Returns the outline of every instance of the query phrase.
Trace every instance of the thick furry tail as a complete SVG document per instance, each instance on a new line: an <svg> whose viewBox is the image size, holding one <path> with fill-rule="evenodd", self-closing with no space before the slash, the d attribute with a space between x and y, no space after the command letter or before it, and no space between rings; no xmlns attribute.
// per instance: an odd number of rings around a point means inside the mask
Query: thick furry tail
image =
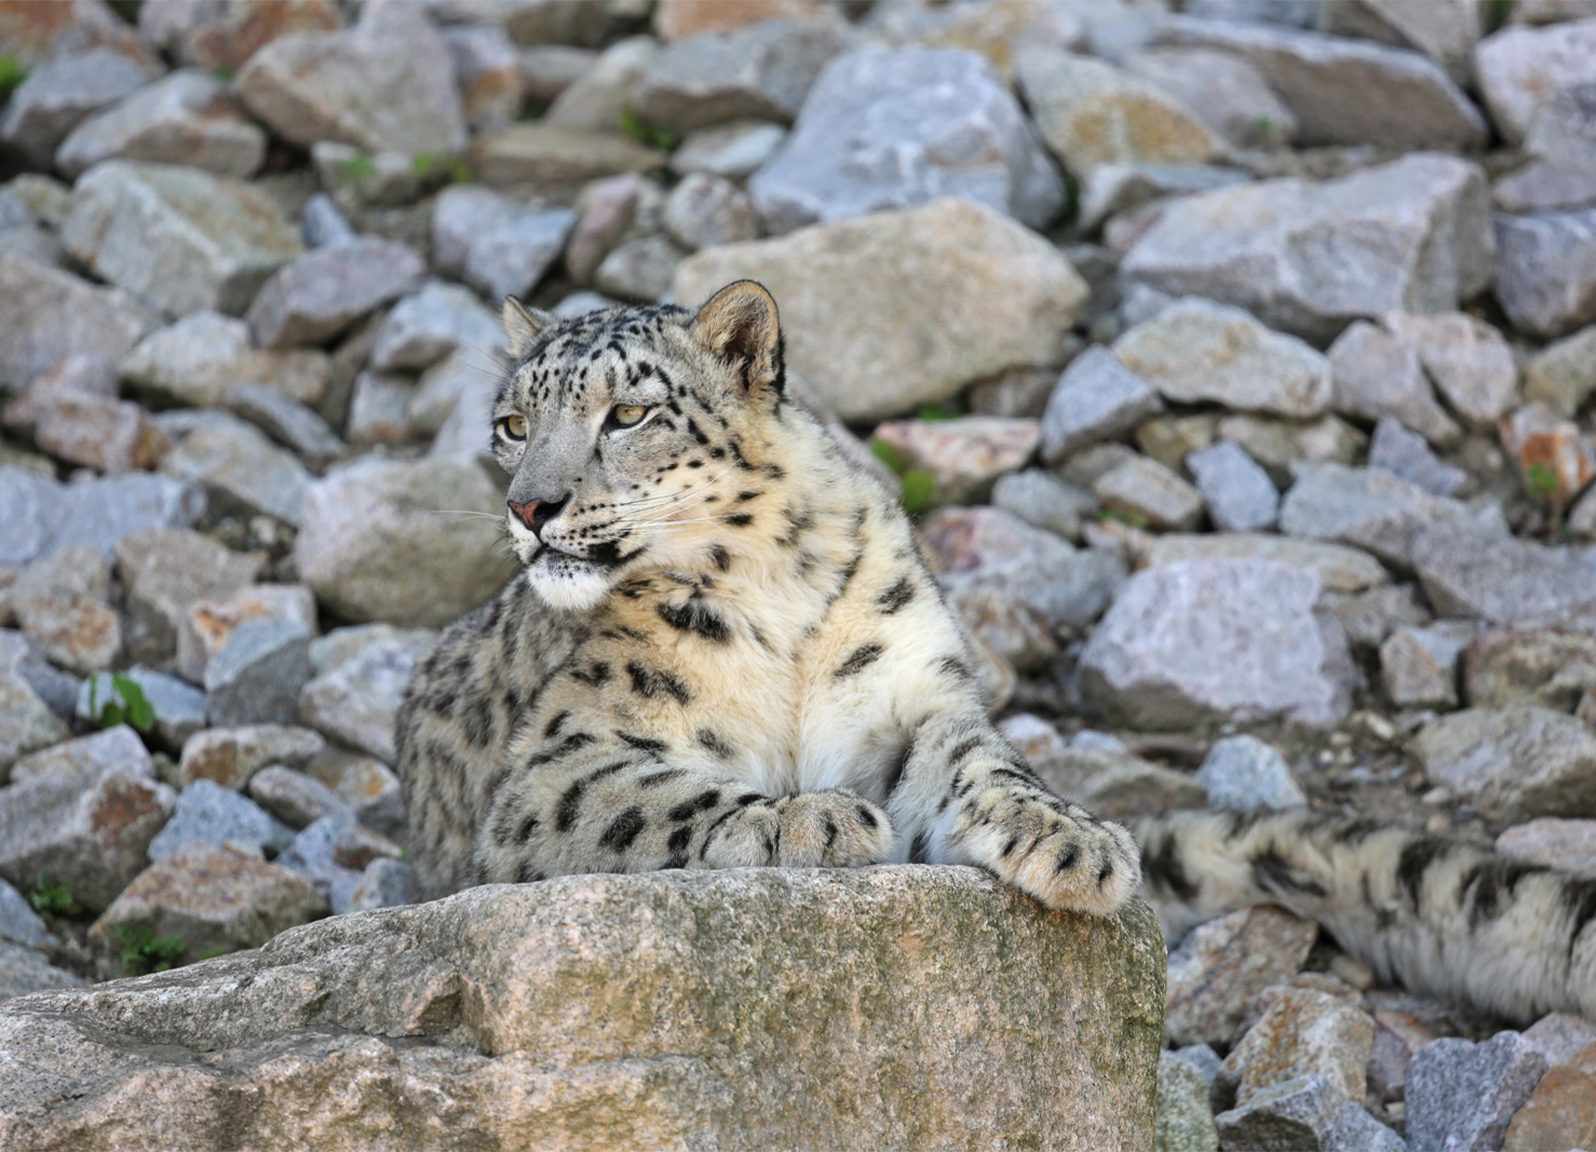
<svg viewBox="0 0 1596 1152"><path fill-rule="evenodd" d="M1368 962L1382 979L1528 1023L1553 1010L1596 1015L1596 881L1509 859L1447 838L1414 833L1373 822L1296 809L1278 812L1187 812L1128 822L1141 847L1145 895L1155 908L1171 943L1196 923L1254 904L1273 903L1322 924L1346 950Z"/></svg>

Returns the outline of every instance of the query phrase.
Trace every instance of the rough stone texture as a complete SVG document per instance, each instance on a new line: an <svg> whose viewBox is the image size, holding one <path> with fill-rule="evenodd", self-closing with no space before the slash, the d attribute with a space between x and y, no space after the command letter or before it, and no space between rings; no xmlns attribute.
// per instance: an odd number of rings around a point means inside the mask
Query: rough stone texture
<svg viewBox="0 0 1596 1152"><path fill-rule="evenodd" d="M1527 627L1544 626L1596 613L1596 572L1584 564L1573 550L1538 545L1487 530L1442 523L1421 530L1413 540L1412 564L1434 609L1440 614L1479 619L1492 623Z"/></svg>
<svg viewBox="0 0 1596 1152"><path fill-rule="evenodd" d="M1596 19L1585 19L1538 28L1510 26L1482 40L1474 51L1474 63L1481 94L1499 131L1511 145L1522 142L1544 103L1559 91L1596 79Z"/></svg>
<svg viewBox="0 0 1596 1152"><path fill-rule="evenodd" d="M1406 569L1414 568L1417 541L1433 532L1475 533L1472 545L1480 543L1482 533L1463 504L1436 497L1412 484L1380 469L1356 469L1329 463L1305 467L1282 503L1280 527L1288 535L1335 541L1364 549L1387 563ZM1471 615L1466 609L1441 609L1457 615ZM1506 543L1505 533L1496 537L1496 543Z"/></svg>
<svg viewBox="0 0 1596 1152"><path fill-rule="evenodd" d="M204 682L208 702L207 719L211 724L222 727L264 723L292 723L299 719L299 694L311 675L308 653L310 629L297 619L261 618L240 622L206 664Z"/></svg>
<svg viewBox="0 0 1596 1152"><path fill-rule="evenodd" d="M217 846L232 844L249 851L265 850L274 855L286 849L293 841L293 831L237 791L200 778L180 792L170 820L151 842L148 851L151 861L160 861L193 844Z"/></svg>
<svg viewBox="0 0 1596 1152"><path fill-rule="evenodd" d="M424 370L463 348L485 359L496 355L504 339L498 320L472 293L458 285L432 280L389 310L376 334L370 362L375 371Z"/></svg>
<svg viewBox="0 0 1596 1152"><path fill-rule="evenodd" d="M983 205L949 199L906 211L885 212L810 228L787 237L708 250L689 257L677 269L671 290L675 300L693 307L734 279L755 278L773 293L781 310L788 361L840 418L863 423L948 397L962 386L1018 365L1058 363L1064 336L1085 301L1087 288L1062 255L1039 237ZM941 286L951 282L987 285L979 295L948 293Z"/></svg>
<svg viewBox="0 0 1596 1152"><path fill-rule="evenodd" d="M375 151L396 151L410 154L459 152L467 142L466 126L449 48L417 6L394 4L368 7L355 29L323 33L297 33L279 37L252 55L237 77L240 96L253 113L281 136L304 147L328 139Z"/></svg>
<svg viewBox="0 0 1596 1152"><path fill-rule="evenodd" d="M1529 1097L1547 1068L1547 1058L1518 1032L1504 1031L1481 1043L1453 1038L1438 1039L1415 1054L1406 1073L1406 1124L1409 1141L1414 1149L1443 1148L1499 1148L1510 1118Z"/></svg>
<svg viewBox="0 0 1596 1152"><path fill-rule="evenodd" d="M415 665L430 647L431 640L419 641L379 640L305 684L299 703L304 722L343 744L367 751L385 762L394 763L396 759L393 737L395 715Z"/></svg>
<svg viewBox="0 0 1596 1152"><path fill-rule="evenodd" d="M1514 705L1500 709L1471 709L1440 716L1420 730L1410 749L1430 780L1445 785L1491 817L1506 820L1524 820L1540 816L1583 816L1596 804L1596 738L1589 726L1572 716L1537 706Z"/></svg>
<svg viewBox="0 0 1596 1152"><path fill-rule="evenodd" d="M631 36L609 46L596 60L557 95L542 118L545 123L586 131L614 133L626 116L632 93L642 76L647 65L661 51L661 45L649 36Z"/></svg>
<svg viewBox="0 0 1596 1152"><path fill-rule="evenodd" d="M1040 426L1036 420L985 416L972 416L946 421L907 420L887 422L877 426L872 438L891 446L906 467L928 471L935 483L932 499L936 504L962 504L983 501L997 477L1021 468L1035 453L1040 436Z"/></svg>
<svg viewBox="0 0 1596 1152"><path fill-rule="evenodd" d="M206 511L205 495L197 486L164 477L133 474L60 485L15 469L0 467L0 521L8 524L10 532L0 535L0 563L21 564L73 544L90 543L108 557L118 541L129 533L151 526L188 526Z"/></svg>
<svg viewBox="0 0 1596 1152"><path fill-rule="evenodd" d="M101 47L56 56L31 69L10 95L0 125L0 140L27 157L32 167L48 170L56 149L72 129L87 116L138 91L151 80L150 68L110 48Z"/></svg>
<svg viewBox="0 0 1596 1152"><path fill-rule="evenodd" d="M1524 367L1524 394L1526 399L1545 403L1562 416L1571 418L1596 387L1596 324L1547 346L1528 360Z"/></svg>
<svg viewBox="0 0 1596 1152"><path fill-rule="evenodd" d="M244 321L209 310L193 312L142 340L119 364L118 372L137 394L159 406L215 407L223 403L232 388L252 383L308 405L319 403L327 387L330 367L326 353L313 349L266 351L253 349L249 327Z"/></svg>
<svg viewBox="0 0 1596 1152"><path fill-rule="evenodd" d="M1163 729L1272 717L1320 728L1332 726L1349 710L1354 675L1345 638L1335 621L1314 612L1322 584L1315 573L1267 560L1201 559L1170 563L1137 574L1125 583L1081 655L1082 686L1094 703L1116 720L1138 728Z"/></svg>
<svg viewBox="0 0 1596 1152"><path fill-rule="evenodd" d="M390 241L364 238L311 251L275 273L262 287L245 317L260 348L321 344L338 335L359 318L420 286L426 263L412 247Z"/></svg>
<svg viewBox="0 0 1596 1152"><path fill-rule="evenodd" d="M1546 816L1507 828L1495 840L1495 849L1499 854L1514 859L1542 865L1589 878L1596 878L1596 821L1585 819L1563 819ZM1545 1018L1529 1032L1534 1032L1549 1020L1558 1019L1554 1016ZM1589 1035L1579 1047L1596 1041L1596 1035ZM1587 1031L1595 1026L1574 1016ZM1548 1048L1548 1058L1554 1063L1561 1062Z"/></svg>
<svg viewBox="0 0 1596 1152"><path fill-rule="evenodd" d="M1464 421L1475 427L1488 428L1512 406L1517 392L1518 370L1508 343L1494 327L1466 313L1443 313L1427 315L1399 312L1382 317L1382 325L1414 350L1439 394Z"/></svg>
<svg viewBox="0 0 1596 1152"><path fill-rule="evenodd" d="M89 911L101 911L146 867L148 845L167 819L177 798L173 788L130 770L114 768L77 774L51 772L0 790L0 877L27 891L43 876L69 887L74 900Z"/></svg>
<svg viewBox="0 0 1596 1152"><path fill-rule="evenodd" d="M1548 1148L1583 1148L1596 1143L1596 1051L1590 1051L1578 1067L1553 1067L1543 1076L1530 1097L1514 1114L1507 1128L1502 1147L1504 1152L1533 1152Z"/></svg>
<svg viewBox="0 0 1596 1152"><path fill-rule="evenodd" d="M688 134L671 156L670 167L679 176L699 172L737 181L745 180L769 160L789 135L781 125L758 120L740 120L697 130Z"/></svg>
<svg viewBox="0 0 1596 1152"><path fill-rule="evenodd" d="M1577 211L1519 216L1497 215L1494 220L1497 251L1495 293L1509 319L1516 326L1540 337L1558 337L1596 320L1596 208Z"/></svg>
<svg viewBox="0 0 1596 1152"><path fill-rule="evenodd" d="M208 729L190 738L183 747L178 771L181 784L185 787L200 779L207 779L233 789L243 788L254 772L270 764L279 764L291 767L303 766L325 749L327 743L319 734L304 728L274 725L258 725L226 729Z"/></svg>
<svg viewBox="0 0 1596 1152"><path fill-rule="evenodd" d="M31 948L5 940L0 940L0 1001L34 992L82 986L87 982L76 975L51 965L43 955Z"/></svg>
<svg viewBox="0 0 1596 1152"><path fill-rule="evenodd" d="M246 621L265 619L296 621L313 634L318 620L313 592L303 585L258 584L241 588L232 593L191 601L178 625L177 666L183 676L202 684L207 663L224 645L234 629Z"/></svg>
<svg viewBox="0 0 1596 1152"><path fill-rule="evenodd" d="M1209 1102L1209 1082L1193 1064L1171 1052L1160 1052L1157 1085L1157 1126L1155 1147L1162 1152L1218 1152L1218 1136Z"/></svg>
<svg viewBox="0 0 1596 1152"><path fill-rule="evenodd" d="M1428 707L1448 709L1457 707L1457 663L1475 628L1470 621L1457 628L1396 628L1380 646L1379 653L1382 685L1389 700L1397 707Z"/></svg>
<svg viewBox="0 0 1596 1152"><path fill-rule="evenodd" d="M1072 361L1050 394L1043 416L1041 446L1043 459L1052 463L1093 442L1117 438L1163 410L1162 399L1151 384L1127 369L1110 351L1093 345Z"/></svg>
<svg viewBox="0 0 1596 1152"><path fill-rule="evenodd" d="M201 485L208 495L210 505L215 511L271 516L297 527L311 475L295 455L274 444L252 424L230 417L209 427L201 427L183 438L161 461L162 472Z"/></svg>
<svg viewBox="0 0 1596 1152"><path fill-rule="evenodd" d="M1264 989L1296 975L1318 936L1318 925L1271 906L1258 906L1228 914L1193 928L1169 955L1165 1033L1172 1045L1230 1043Z"/></svg>
<svg viewBox="0 0 1596 1152"><path fill-rule="evenodd" d="M731 31L763 20L818 15L824 11L815 0L660 0L655 4L651 20L651 27L661 39L669 43L706 32Z"/></svg>
<svg viewBox="0 0 1596 1152"><path fill-rule="evenodd" d="M1230 142L1245 147L1277 147L1291 144L1299 130L1295 116L1268 85L1261 72L1246 60L1225 51L1200 48L1159 47L1134 52L1121 62L1127 71L1149 81L1178 98L1198 119Z"/></svg>
<svg viewBox="0 0 1596 1152"><path fill-rule="evenodd" d="M1265 469L1278 488L1284 489L1292 485L1299 463L1321 461L1350 464L1363 458L1368 441L1364 433L1334 414L1306 423L1287 421L1271 417L1239 414L1221 417L1214 428L1218 438L1237 443Z"/></svg>
<svg viewBox="0 0 1596 1152"><path fill-rule="evenodd" d="M269 276L302 252L300 240L275 203L249 184L171 165L112 160L87 171L74 188L73 208L62 232L62 242L91 272L177 316L206 307L234 314L242 312Z"/></svg>
<svg viewBox="0 0 1596 1152"><path fill-rule="evenodd" d="M690 250L756 240L761 232L761 221L750 196L728 179L702 172L687 174L667 197L662 210L662 224L670 237Z"/></svg>
<svg viewBox="0 0 1596 1152"><path fill-rule="evenodd" d="M48 747L67 738L70 730L21 675L6 672L0 675L0 785L9 779L12 763L18 758L36 750Z"/></svg>
<svg viewBox="0 0 1596 1152"><path fill-rule="evenodd" d="M262 570L267 557L259 553L238 553L206 535L187 529L152 528L130 533L115 545L116 569L126 588L125 608L134 634L133 641L154 660L168 659L176 652L179 632L194 602L231 594L249 585Z"/></svg>
<svg viewBox="0 0 1596 1152"><path fill-rule="evenodd" d="M846 27L839 20L822 19L768 21L727 34L709 33L671 44L649 61L631 97L633 106L645 111L650 121L679 133L741 119L752 118L792 123L822 68L847 45Z"/></svg>
<svg viewBox="0 0 1596 1152"><path fill-rule="evenodd" d="M1215 48L1232 52L1253 63L1297 119L1299 145L1374 144L1393 149L1465 149L1483 146L1489 134L1484 119L1442 69L1422 55L1359 40L1254 24L1175 16L1160 29L1156 42Z"/></svg>
<svg viewBox="0 0 1596 1152"><path fill-rule="evenodd" d="M1481 633L1468 647L1463 666L1463 682L1468 703L1475 707L1499 707L1522 701L1572 712L1585 688L1596 681L1596 637L1587 633L1540 630L1489 629Z"/></svg>
<svg viewBox="0 0 1596 1152"><path fill-rule="evenodd" d="M1446 497L1454 494L1469 481L1467 471L1443 463L1430 449L1424 437L1407 429L1400 421L1390 417L1381 417L1377 422L1370 444L1368 463L1370 467L1384 470L1436 496Z"/></svg>
<svg viewBox="0 0 1596 1152"><path fill-rule="evenodd" d="M181 1150L215 1148L217 1125L256 1149L426 1146L443 1150L532 1143L606 1148L676 1146L760 1149L842 1141L874 1147L1152 1148L1163 948L1144 905L1107 921L1039 913L1030 901L976 871L902 866L855 871L750 871L573 877L536 885L479 888L446 901L346 918L295 930L254 953L80 993L54 993L0 1013L0 1043L35 1071L7 1077L0 1102L0 1141L18 1150L102 1139ZM146 1096L157 1081L183 1108L126 1107L129 1092ZM1039 1075L993 1077L992 1069L1023 1066ZM358 1096L329 1095L333 1083Z"/></svg>
<svg viewBox="0 0 1596 1152"><path fill-rule="evenodd" d="M1280 498L1266 471L1233 442L1224 441L1188 455L1185 462L1204 500L1216 528L1223 532L1246 532L1273 527L1278 518Z"/></svg>
<svg viewBox="0 0 1596 1152"><path fill-rule="evenodd" d="M493 23L445 29L443 34L450 51L459 88L462 108L469 130L477 133L495 130L514 120L520 109L523 96L519 54L501 27Z"/></svg>
<svg viewBox="0 0 1596 1152"><path fill-rule="evenodd" d="M869 48L839 56L822 71L782 151L749 180L749 190L768 231L780 235L803 225L892 208L911 208L948 195L981 202L1037 229L1048 223L1064 205L1062 181L1021 109L987 62L974 53L950 50Z"/></svg>
<svg viewBox="0 0 1596 1152"><path fill-rule="evenodd" d="M469 156L479 179L490 185L578 186L595 179L624 172L644 172L664 165L665 157L661 152L616 135L583 131L545 123L517 123L476 141Z"/></svg>
<svg viewBox="0 0 1596 1152"><path fill-rule="evenodd" d="M1302 1152L1407 1152L1408 1145L1390 1129L1344 1097L1339 1087L1323 1075L1306 1075L1279 1083L1256 1094L1246 1106L1222 1112L1214 1118L1222 1146L1228 1152L1268 1152L1286 1148Z"/></svg>
<svg viewBox="0 0 1596 1152"><path fill-rule="evenodd" d="M349 912L418 903L421 898L420 882L411 866L398 861L380 857L371 861L363 871L360 881L350 895Z"/></svg>
<svg viewBox="0 0 1596 1152"><path fill-rule="evenodd" d="M1142 284L1178 295L1197 295L1247 308L1267 325L1325 344L1352 320L1398 310L1418 312L1448 311L1490 284L1494 250L1483 174L1477 166L1454 157L1422 153L1313 186L1296 179L1268 180L1194 195L1171 204L1127 253L1120 270L1127 283ZM1354 247L1345 242L1350 234L1364 238Z"/></svg>
<svg viewBox="0 0 1596 1152"><path fill-rule="evenodd" d="M1220 1077L1236 1086L1236 1107L1244 1107L1264 1089L1302 1076L1319 1075L1331 1081L1347 1099L1362 1100L1366 1086L1366 1072L1375 1034L1375 1025L1353 988L1294 987L1290 983L1266 990L1258 999L1262 1014L1226 1058Z"/></svg>
<svg viewBox="0 0 1596 1152"><path fill-rule="evenodd" d="M1102 164L1202 164L1217 152L1217 142L1201 118L1170 92L1095 58L1039 48L1020 49L1016 61L1018 81L1049 149L1079 179L1085 180Z"/></svg>
<svg viewBox="0 0 1596 1152"><path fill-rule="evenodd" d="M155 426L143 409L134 403L81 392L63 391L37 413L32 436L37 447L59 460L111 474L153 469L171 445L167 437Z"/></svg>
<svg viewBox="0 0 1596 1152"><path fill-rule="evenodd" d="M90 929L90 939L108 950L114 949L120 929L145 924L155 938L177 935L185 945L178 962L191 963L207 955L259 946L286 929L326 915L327 903L309 882L289 870L234 848L192 843L159 860L130 883ZM164 1112L160 1122L170 1123L175 1117Z"/></svg>
<svg viewBox="0 0 1596 1152"><path fill-rule="evenodd" d="M253 775L247 786L250 797L263 809L293 829L302 829L324 816L353 813L353 806L321 781L307 774L278 765L269 765Z"/></svg>
<svg viewBox="0 0 1596 1152"><path fill-rule="evenodd" d="M13 781L19 783L36 780L48 776L91 778L117 771L138 778L150 778L154 772L153 761L139 737L131 727L123 724L86 736L68 740L19 758L13 766Z"/></svg>
<svg viewBox="0 0 1596 1152"><path fill-rule="evenodd" d="M409 625L441 626L496 592L516 569L502 552L498 525L478 518L442 514L468 510L502 516L502 480L491 480L485 468L468 459L442 457L410 462L370 460L334 472L307 487L294 553L300 572L324 604L351 620L381 619Z"/></svg>
<svg viewBox="0 0 1596 1152"><path fill-rule="evenodd" d="M74 673L87 674L109 667L123 645L119 616L108 604L110 566L96 548L82 543L64 546L20 569L5 596L24 636L43 656Z"/></svg>
<svg viewBox="0 0 1596 1152"><path fill-rule="evenodd" d="M1238 735L1218 740L1210 749L1198 771L1195 781L1206 790L1210 806L1237 810L1289 808L1306 804L1306 797L1295 781L1283 756L1272 746L1252 736Z"/></svg>
<svg viewBox="0 0 1596 1152"><path fill-rule="evenodd" d="M153 314L123 291L93 286L76 276L15 253L0 251L0 386L15 391L56 366L69 355L88 355L118 361L156 325Z"/></svg>
<svg viewBox="0 0 1596 1152"><path fill-rule="evenodd" d="M559 256L576 219L576 214L568 209L558 208L540 212L525 212L480 234L470 244L463 270L465 280L490 299L528 296Z"/></svg>
<svg viewBox="0 0 1596 1152"><path fill-rule="evenodd" d="M1096 501L1087 491L1065 483L1048 472L1034 468L1002 475L992 487L991 505L1017 516L1034 526L1045 529L1073 542L1080 540L1082 518L1095 510Z"/></svg>
<svg viewBox="0 0 1596 1152"><path fill-rule="evenodd" d="M1334 375L1334 408L1341 414L1375 422L1383 417L1393 418L1437 446L1450 446L1459 440L1463 431L1438 403L1416 353L1396 337L1369 322L1355 321L1332 344L1327 355Z"/></svg>
<svg viewBox="0 0 1596 1152"><path fill-rule="evenodd" d="M1332 388L1331 363L1320 353L1295 338L1271 331L1242 309L1200 300L1185 300L1123 334L1113 345L1114 354L1125 366L1152 384L1167 399L1182 403L1217 402L1231 409L1266 412L1304 421L1320 415L1330 403Z"/></svg>
<svg viewBox="0 0 1596 1152"><path fill-rule="evenodd" d="M206 73L184 68L130 96L122 102L81 122L66 138L56 153L55 166L64 174L74 179L98 162L112 158L188 165L228 177L249 178L260 166L266 154L266 133L242 115L224 85Z"/></svg>
<svg viewBox="0 0 1596 1152"><path fill-rule="evenodd" d="M1202 518L1205 508L1201 493L1171 470L1147 457L1134 455L1098 478L1092 486L1093 493L1105 508L1141 522L1155 530L1188 531L1196 527Z"/></svg>

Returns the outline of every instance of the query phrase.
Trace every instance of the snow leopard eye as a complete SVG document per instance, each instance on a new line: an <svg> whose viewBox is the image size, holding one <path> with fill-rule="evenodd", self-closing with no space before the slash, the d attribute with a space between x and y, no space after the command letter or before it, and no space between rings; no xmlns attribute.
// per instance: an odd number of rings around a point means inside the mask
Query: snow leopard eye
<svg viewBox="0 0 1596 1152"><path fill-rule="evenodd" d="M527 419L517 413L497 420L496 425L501 434L511 441L525 441L527 433Z"/></svg>
<svg viewBox="0 0 1596 1152"><path fill-rule="evenodd" d="M616 405L610 413L610 419L613 424L622 427L630 427L635 425L643 419L648 410L645 406L637 405Z"/></svg>

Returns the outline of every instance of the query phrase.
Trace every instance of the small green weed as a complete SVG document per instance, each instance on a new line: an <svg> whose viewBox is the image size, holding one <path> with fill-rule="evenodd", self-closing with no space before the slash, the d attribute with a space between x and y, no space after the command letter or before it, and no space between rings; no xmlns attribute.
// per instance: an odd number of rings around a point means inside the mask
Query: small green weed
<svg viewBox="0 0 1596 1152"><path fill-rule="evenodd" d="M0 55L0 100L8 99L11 94L27 77L28 69L12 55Z"/></svg>
<svg viewBox="0 0 1596 1152"><path fill-rule="evenodd" d="M878 438L869 442L872 453L897 475L901 481L900 501L905 511L912 516L921 513L934 506L935 478L929 473L920 469L908 467L901 454L892 444Z"/></svg>
<svg viewBox="0 0 1596 1152"><path fill-rule="evenodd" d="M1133 528L1144 529L1148 526L1148 521L1143 517L1136 514L1109 509L1103 509L1096 513L1094 518L1098 523L1118 522Z"/></svg>
<svg viewBox="0 0 1596 1152"><path fill-rule="evenodd" d="M89 687L89 712L93 722L103 729L126 723L141 733L148 733L154 725L155 711L139 684L130 677L120 673L111 673L113 699L99 700L99 677L90 678Z"/></svg>
<svg viewBox="0 0 1596 1152"><path fill-rule="evenodd" d="M376 172L375 160L370 153L361 150L342 162L339 169L340 181L342 185L358 184L372 177Z"/></svg>
<svg viewBox="0 0 1596 1152"><path fill-rule="evenodd" d="M42 916L61 917L74 916L83 911L73 897L70 884L54 882L48 874L41 874L27 898L33 910Z"/></svg>
<svg viewBox="0 0 1596 1152"><path fill-rule="evenodd" d="M211 77L220 83L227 84L232 82L235 76L234 69L225 65L214 67L211 71Z"/></svg>
<svg viewBox="0 0 1596 1152"><path fill-rule="evenodd" d="M1266 115L1261 115L1255 118L1252 127L1254 135L1262 137L1266 136L1272 131L1273 125L1272 119Z"/></svg>
<svg viewBox="0 0 1596 1152"><path fill-rule="evenodd" d="M121 960L129 975L140 975L168 970L183 955L185 944L181 937L174 934L156 937L148 924L120 924L117 929L118 940L121 946Z"/></svg>
<svg viewBox="0 0 1596 1152"><path fill-rule="evenodd" d="M444 184L469 183L474 179L474 173L468 161L462 157L452 157L433 152L424 152L412 157L412 172L417 182L424 183L434 180Z"/></svg>
<svg viewBox="0 0 1596 1152"><path fill-rule="evenodd" d="M671 151L676 145L678 137L667 129L651 123L631 108L624 108L619 116L619 126L623 134L640 144L665 151Z"/></svg>
<svg viewBox="0 0 1596 1152"><path fill-rule="evenodd" d="M920 421L932 422L942 422L960 419L963 415L950 405L938 402L920 406L916 416Z"/></svg>
<svg viewBox="0 0 1596 1152"><path fill-rule="evenodd" d="M1531 498L1541 503L1550 504L1557 501L1561 487L1556 471L1549 465L1543 462L1535 462L1524 468L1524 481L1526 489Z"/></svg>

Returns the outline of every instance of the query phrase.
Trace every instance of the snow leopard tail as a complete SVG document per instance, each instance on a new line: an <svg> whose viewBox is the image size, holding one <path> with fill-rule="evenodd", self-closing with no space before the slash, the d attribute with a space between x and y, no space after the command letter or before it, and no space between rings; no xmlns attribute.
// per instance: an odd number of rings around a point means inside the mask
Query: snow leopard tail
<svg viewBox="0 0 1596 1152"><path fill-rule="evenodd" d="M1596 1020L1596 881L1508 858L1443 837L1410 832L1381 823L1296 809L1252 812L1199 811L1129 822L1142 851L1144 894L1155 907L1171 943L1196 923L1254 904L1271 903L1321 923L1347 951L1368 962L1382 979L1528 1023L1551 1011L1574 1012Z"/></svg>

